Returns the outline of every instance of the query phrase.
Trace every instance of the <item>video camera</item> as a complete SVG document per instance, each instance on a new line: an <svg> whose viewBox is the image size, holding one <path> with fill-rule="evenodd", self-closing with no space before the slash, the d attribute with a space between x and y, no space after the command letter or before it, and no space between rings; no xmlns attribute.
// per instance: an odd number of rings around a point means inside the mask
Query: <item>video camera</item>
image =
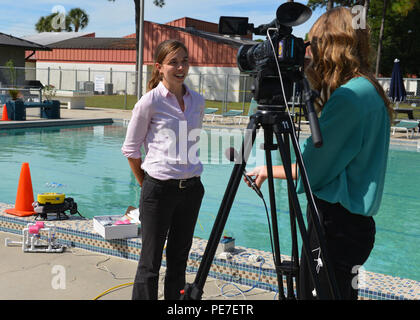
<svg viewBox="0 0 420 320"><path fill-rule="evenodd" d="M310 18L312 14L311 10L303 4L291 2L287 2L279 6L276 13L276 18L268 24L263 24L254 29L254 25L248 23L248 18L244 17L233 17L221 16L219 22L219 33L230 35L244 35L251 33L258 35L267 35L267 40L261 43L253 45L246 44L241 46L238 51L237 58L237 63L241 72L249 73L255 78L252 90L254 95L254 99L260 104L267 105L286 105L292 94L293 88L293 82L301 80L303 71L306 46L302 38L298 38L292 35L292 27L302 24ZM280 67L283 80L279 79L279 69ZM269 31L274 31L270 35Z"/></svg>

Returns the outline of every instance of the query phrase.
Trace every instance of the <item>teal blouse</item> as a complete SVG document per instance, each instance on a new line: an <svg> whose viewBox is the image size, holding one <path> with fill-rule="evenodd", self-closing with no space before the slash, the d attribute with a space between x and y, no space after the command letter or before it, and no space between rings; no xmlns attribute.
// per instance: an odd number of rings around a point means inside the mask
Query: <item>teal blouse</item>
<svg viewBox="0 0 420 320"><path fill-rule="evenodd" d="M368 216L373 216L378 212L383 192L390 137L390 121L384 102L372 84L366 78L357 77L336 89L323 108L319 121L320 128L323 139L323 147L315 148L310 136L302 145L302 154L306 170L312 191L317 197L331 203L339 203L353 213ZM298 177L297 193L304 192L301 177Z"/></svg>

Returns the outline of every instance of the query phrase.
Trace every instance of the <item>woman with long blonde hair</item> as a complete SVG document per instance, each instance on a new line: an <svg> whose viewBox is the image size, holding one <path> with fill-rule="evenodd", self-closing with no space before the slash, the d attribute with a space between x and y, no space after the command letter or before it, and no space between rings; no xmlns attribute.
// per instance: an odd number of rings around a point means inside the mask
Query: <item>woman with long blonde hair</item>
<svg viewBox="0 0 420 320"><path fill-rule="evenodd" d="M383 191L390 136L390 126L393 116L393 111L383 90L371 72L370 62L369 29L358 27L356 19L348 8L338 7L323 14L314 24L309 33L312 58L305 71L313 89L319 91L320 96L315 102L319 117L319 123L323 141L322 148L314 148L311 136L304 143L302 147L303 160L325 235L328 253L342 299L357 299L358 295L357 280L358 270L367 260L374 245L375 233L375 224L373 216L378 213ZM312 257L302 256L300 266L300 285L298 289L298 299L314 299L317 295L309 272L308 259L318 259L320 249L313 228L313 223L310 217L317 214L308 212L308 228ZM266 166L254 168L248 175L255 176L256 185L260 187L267 177ZM319 264L319 281L325 292L329 293L329 285L324 268ZM283 166L273 166L273 174L275 178L286 179ZM300 177L294 163L292 171L298 181L297 190L300 194L304 191Z"/></svg>

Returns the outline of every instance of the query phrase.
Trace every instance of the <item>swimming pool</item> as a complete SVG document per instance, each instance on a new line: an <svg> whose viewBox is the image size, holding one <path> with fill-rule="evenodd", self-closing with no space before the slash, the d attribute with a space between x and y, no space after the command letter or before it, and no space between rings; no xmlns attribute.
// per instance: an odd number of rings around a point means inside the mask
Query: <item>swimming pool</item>
<svg viewBox="0 0 420 320"><path fill-rule="evenodd" d="M130 170L127 161L120 151L126 129L123 125L115 125L35 129L20 129L0 131L0 202L14 204L21 165L24 162L29 162L34 194L45 192L61 192L75 199L82 215L86 217L110 214L123 214L128 205L137 206L140 195L140 191ZM391 148L383 200L380 212L376 217L377 233L375 247L369 259L364 266L367 270L420 281L420 258L417 244L420 237L420 201L418 185L420 153L406 150ZM241 182L224 233L236 237L236 245L268 251L271 250L265 211L263 204L251 189ZM195 236L207 239L210 233L232 170L233 165L224 159L223 151L226 146L221 142L218 151L207 154L204 160L205 168L202 177L206 192L195 232ZM290 255L290 231L285 181L276 181L277 199L281 253ZM250 168L261 161L257 148L250 159ZM231 141L236 146L241 142L240 133L236 132L230 136L240 137ZM306 200L301 196L301 207L305 212ZM268 202L267 183L262 190ZM261 141L258 136L256 146ZM218 133L213 131L211 137Z"/></svg>

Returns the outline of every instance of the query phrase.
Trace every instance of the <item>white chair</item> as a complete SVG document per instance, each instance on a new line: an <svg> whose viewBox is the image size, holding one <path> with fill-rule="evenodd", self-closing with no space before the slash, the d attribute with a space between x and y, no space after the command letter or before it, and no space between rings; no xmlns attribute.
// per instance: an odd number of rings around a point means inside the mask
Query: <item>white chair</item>
<svg viewBox="0 0 420 320"><path fill-rule="evenodd" d="M419 121L415 120L410 121L408 120L401 120L400 122L391 127L392 133L392 135L394 135L396 131L405 132L406 132L407 138L409 138L409 133L411 133L411 137L412 139L416 130L416 128L419 128Z"/></svg>

